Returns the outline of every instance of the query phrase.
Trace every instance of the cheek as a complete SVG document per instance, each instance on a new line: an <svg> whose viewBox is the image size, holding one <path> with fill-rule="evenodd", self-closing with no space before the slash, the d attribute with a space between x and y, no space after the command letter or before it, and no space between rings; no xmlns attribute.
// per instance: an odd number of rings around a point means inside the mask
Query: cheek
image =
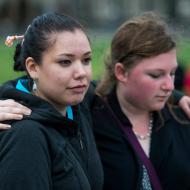
<svg viewBox="0 0 190 190"><path fill-rule="evenodd" d="M90 63L86 68L86 74L88 79L91 80L92 80L92 67Z"/></svg>
<svg viewBox="0 0 190 190"><path fill-rule="evenodd" d="M130 84L130 89L127 90L131 92L129 92L131 97L138 99L144 99L149 98L155 95L157 90L157 85L152 81L144 79L138 79L137 77L137 80L133 81L134 82Z"/></svg>
<svg viewBox="0 0 190 190"><path fill-rule="evenodd" d="M70 73L70 70L68 70L60 68L58 68L54 69L56 68L53 69L49 72L47 73L47 77L49 77L49 79L55 82L57 83L55 84L59 84L67 81L68 79L69 81L72 76L72 73Z"/></svg>
<svg viewBox="0 0 190 190"><path fill-rule="evenodd" d="M60 69L50 68L52 69L49 69L43 72L43 76L42 74L40 80L41 86L45 86L43 88L45 87L53 91L54 90L62 89L66 84L68 80L69 80L67 75L69 74L64 72Z"/></svg>

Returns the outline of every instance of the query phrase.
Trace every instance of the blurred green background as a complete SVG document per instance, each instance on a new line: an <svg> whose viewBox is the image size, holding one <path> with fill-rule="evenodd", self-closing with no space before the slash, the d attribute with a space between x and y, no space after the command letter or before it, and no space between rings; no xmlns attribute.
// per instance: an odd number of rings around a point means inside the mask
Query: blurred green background
<svg viewBox="0 0 190 190"><path fill-rule="evenodd" d="M127 19L140 14L146 11L154 11L160 14L164 18L171 28L171 30L180 35L178 42L179 43L177 54L179 62L184 69L190 68L190 43L189 39L190 33L190 0L169 0L165 1L149 0L137 0L133 1L129 0L95 0L97 1L91 0L40 0L42 1L34 0L0 0L0 55L0 83L1 83L24 74L13 72L12 66L13 64L13 60L14 48L9 48L4 45L5 35L25 34L24 33L34 17L43 13L51 11L55 11L73 16L75 18L84 25L88 32L92 43L93 55L93 78L98 79L102 74L104 68L103 63L104 56L107 49L109 47L110 41L116 29ZM182 75L178 73L178 79L183 79ZM190 77L190 71L189 73L189 79ZM180 85L183 86L182 82Z"/></svg>
<svg viewBox="0 0 190 190"><path fill-rule="evenodd" d="M5 46L3 40L1 40L0 47L0 84L8 80L13 79L19 76L21 76L25 73L19 72L14 72L13 69L13 59L15 48L14 46L10 47ZM91 44L92 45L93 57L92 65L93 69L93 77L94 79L98 79L101 75L103 71L104 66L103 65L104 55L109 47L110 37L106 36L105 37L95 38L92 37Z"/></svg>
<svg viewBox="0 0 190 190"><path fill-rule="evenodd" d="M105 55L108 50L110 44L111 38L111 36L103 36L105 37L95 38L91 37L91 41L93 53L93 59L92 63L93 69L93 78L96 79L100 78L102 73L103 73L104 68L104 64L103 63ZM14 72L13 69L13 57L15 48L13 47L7 47L4 45L4 41L2 38L0 45L0 83L2 83L8 80L13 79L19 76L23 75L23 73ZM190 62L190 42L188 39L182 38L178 40L177 54L179 62L184 69L186 70Z"/></svg>

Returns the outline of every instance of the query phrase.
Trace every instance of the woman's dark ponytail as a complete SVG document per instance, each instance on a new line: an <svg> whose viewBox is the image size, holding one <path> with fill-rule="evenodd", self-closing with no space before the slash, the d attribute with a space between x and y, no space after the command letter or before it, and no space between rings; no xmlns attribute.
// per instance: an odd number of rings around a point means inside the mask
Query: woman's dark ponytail
<svg viewBox="0 0 190 190"><path fill-rule="evenodd" d="M15 52L14 55L14 59L13 57L14 61L14 68L13 66L14 70L15 71L25 71L25 68L21 59L21 55L20 57L21 53L21 47L22 49L21 43L18 43L16 46Z"/></svg>

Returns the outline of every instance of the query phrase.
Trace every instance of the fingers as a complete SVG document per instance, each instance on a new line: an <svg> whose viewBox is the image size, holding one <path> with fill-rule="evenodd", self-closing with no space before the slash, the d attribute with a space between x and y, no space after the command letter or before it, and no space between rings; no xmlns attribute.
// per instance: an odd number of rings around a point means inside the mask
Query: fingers
<svg viewBox="0 0 190 190"><path fill-rule="evenodd" d="M4 130L3 129L5 130L11 128L11 126L7 124L1 124L0 122L0 130Z"/></svg>
<svg viewBox="0 0 190 190"><path fill-rule="evenodd" d="M11 106L15 106L17 103L18 105L18 103L11 99L6 99L8 100L0 100L0 106L3 107L8 105Z"/></svg>
<svg viewBox="0 0 190 190"><path fill-rule="evenodd" d="M21 120L23 117L23 115L29 115L31 114L31 110L24 106L14 101L14 100L9 99L7 100L0 100L0 121L13 120ZM6 124L0 123L0 130L5 129L7 129L11 127L10 125Z"/></svg>
<svg viewBox="0 0 190 190"><path fill-rule="evenodd" d="M0 113L0 121L13 120L21 120L23 118L23 114L19 114L9 113Z"/></svg>
<svg viewBox="0 0 190 190"><path fill-rule="evenodd" d="M11 126L7 124L1 124L0 122L0 130L4 130L12 128L11 127Z"/></svg>
<svg viewBox="0 0 190 190"><path fill-rule="evenodd" d="M8 100L0 100L0 107L26 107L21 104L11 99L6 99Z"/></svg>
<svg viewBox="0 0 190 190"><path fill-rule="evenodd" d="M23 115L16 114L6 113L0 113L0 121L11 120L19 120L23 118ZM0 123L0 130L7 129L11 128L11 125Z"/></svg>
<svg viewBox="0 0 190 190"><path fill-rule="evenodd" d="M190 97L187 96L183 96L179 102L179 106L180 106L182 110L183 108L183 110L190 119Z"/></svg>
<svg viewBox="0 0 190 190"><path fill-rule="evenodd" d="M4 117L4 114L10 114L8 113L12 114L25 115L30 115L31 114L31 110L27 109L29 108L23 107L0 107L0 115L1 113ZM0 116L0 120L1 122L1 118Z"/></svg>
<svg viewBox="0 0 190 190"><path fill-rule="evenodd" d="M13 100L0 100L0 121L6 120L3 118L7 118L7 117L11 119L15 119L15 118L17 116L13 115L15 117L13 118L10 118L11 115L8 114L17 114L18 115L17 118L20 118L20 115L29 115L31 114L31 110L28 108L18 103ZM6 115L7 114L9 115Z"/></svg>
<svg viewBox="0 0 190 190"><path fill-rule="evenodd" d="M190 105L186 105L184 108L184 111L190 120Z"/></svg>

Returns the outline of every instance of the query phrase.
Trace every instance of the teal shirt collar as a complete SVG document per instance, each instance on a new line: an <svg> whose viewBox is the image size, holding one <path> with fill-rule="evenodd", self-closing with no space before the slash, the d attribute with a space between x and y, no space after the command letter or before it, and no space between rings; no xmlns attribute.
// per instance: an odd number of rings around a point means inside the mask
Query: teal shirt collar
<svg viewBox="0 0 190 190"><path fill-rule="evenodd" d="M26 87L25 88L24 84L27 84L28 80L26 79L19 79L16 85L16 89L17 89L23 92L30 93ZM72 107L71 106L67 106L66 111L67 117L72 120L73 120L73 114Z"/></svg>

